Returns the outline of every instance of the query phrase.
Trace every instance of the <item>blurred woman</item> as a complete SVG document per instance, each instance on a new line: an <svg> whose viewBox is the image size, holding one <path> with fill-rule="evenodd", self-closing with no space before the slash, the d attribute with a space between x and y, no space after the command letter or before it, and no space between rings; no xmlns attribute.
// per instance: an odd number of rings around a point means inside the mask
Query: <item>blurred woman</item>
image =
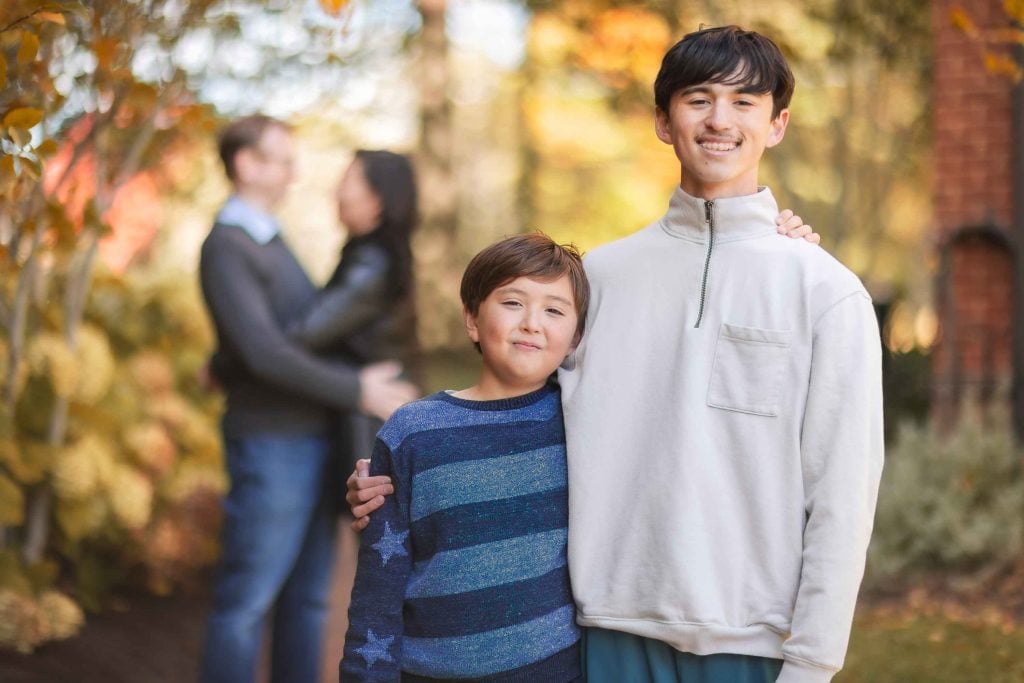
<svg viewBox="0 0 1024 683"><path fill-rule="evenodd" d="M341 178L336 191L337 214L348 235L337 268L311 306L288 325L287 334L299 343L323 355L355 365L363 365L384 360L398 360L410 372L415 368L417 352L413 298L413 264L410 237L416 223L417 193L412 165L406 156L387 151L359 150ZM351 472L356 458L369 456L380 421L355 412L343 418L341 472Z"/></svg>

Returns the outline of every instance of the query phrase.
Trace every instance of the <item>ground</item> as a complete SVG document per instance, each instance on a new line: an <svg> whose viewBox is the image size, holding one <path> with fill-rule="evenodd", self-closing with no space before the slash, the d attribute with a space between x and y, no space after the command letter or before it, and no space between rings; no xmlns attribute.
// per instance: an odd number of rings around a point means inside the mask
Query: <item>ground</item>
<svg viewBox="0 0 1024 683"><path fill-rule="evenodd" d="M994 576L954 580L936 577L869 593L861 598L845 668L833 681L840 683L1013 683L1024 680L1024 561ZM31 656L0 651L0 683L179 683L197 680L198 662L208 598L205 591L196 590L164 599L143 594L125 596L118 607L90 617L80 637L44 646ZM339 529L339 556L336 567L330 619L325 647L322 683L337 681L337 665L342 649L357 540L344 523Z"/></svg>

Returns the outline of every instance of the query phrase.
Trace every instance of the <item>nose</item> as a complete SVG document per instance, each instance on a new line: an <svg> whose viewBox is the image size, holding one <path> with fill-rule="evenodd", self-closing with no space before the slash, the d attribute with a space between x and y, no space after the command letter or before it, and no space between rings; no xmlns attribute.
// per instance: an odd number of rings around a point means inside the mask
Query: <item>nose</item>
<svg viewBox="0 0 1024 683"><path fill-rule="evenodd" d="M713 130L727 130L731 125L730 109L727 102L716 102L710 108L706 122L708 127Z"/></svg>
<svg viewBox="0 0 1024 683"><path fill-rule="evenodd" d="M535 332L540 330L541 311L539 309L532 307L524 307L521 323L521 328L525 331Z"/></svg>

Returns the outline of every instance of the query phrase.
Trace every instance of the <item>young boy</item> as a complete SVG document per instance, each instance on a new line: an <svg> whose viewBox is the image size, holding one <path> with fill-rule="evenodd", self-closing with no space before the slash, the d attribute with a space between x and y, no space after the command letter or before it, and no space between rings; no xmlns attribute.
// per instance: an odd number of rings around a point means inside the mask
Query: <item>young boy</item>
<svg viewBox="0 0 1024 683"><path fill-rule="evenodd" d="M569 682L580 677L579 631L569 580L566 552L568 511L565 442L559 388L548 380L582 336L589 290L578 251L539 234L510 237L485 249L469 262L460 290L468 335L483 356L479 382L464 391L438 393L399 409L378 433L370 473L390 476L395 489L363 534L340 676L341 682L459 680Z"/></svg>

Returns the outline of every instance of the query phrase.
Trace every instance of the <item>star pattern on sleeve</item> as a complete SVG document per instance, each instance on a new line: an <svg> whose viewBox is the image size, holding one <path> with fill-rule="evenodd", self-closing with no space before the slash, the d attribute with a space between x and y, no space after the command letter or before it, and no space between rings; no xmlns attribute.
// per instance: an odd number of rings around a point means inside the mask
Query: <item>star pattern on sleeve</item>
<svg viewBox="0 0 1024 683"><path fill-rule="evenodd" d="M377 661L390 662L394 662L394 660L388 651L395 639L395 636L378 637L371 628L367 630L366 644L355 650L359 654L364 658L367 663L368 668L372 668Z"/></svg>
<svg viewBox="0 0 1024 683"><path fill-rule="evenodd" d="M407 553L403 545L405 539L408 535L409 531L401 532L393 532L390 528L390 524L385 522L384 531L379 541L371 546L381 555L382 564L386 566L391 558L395 556L405 556Z"/></svg>

